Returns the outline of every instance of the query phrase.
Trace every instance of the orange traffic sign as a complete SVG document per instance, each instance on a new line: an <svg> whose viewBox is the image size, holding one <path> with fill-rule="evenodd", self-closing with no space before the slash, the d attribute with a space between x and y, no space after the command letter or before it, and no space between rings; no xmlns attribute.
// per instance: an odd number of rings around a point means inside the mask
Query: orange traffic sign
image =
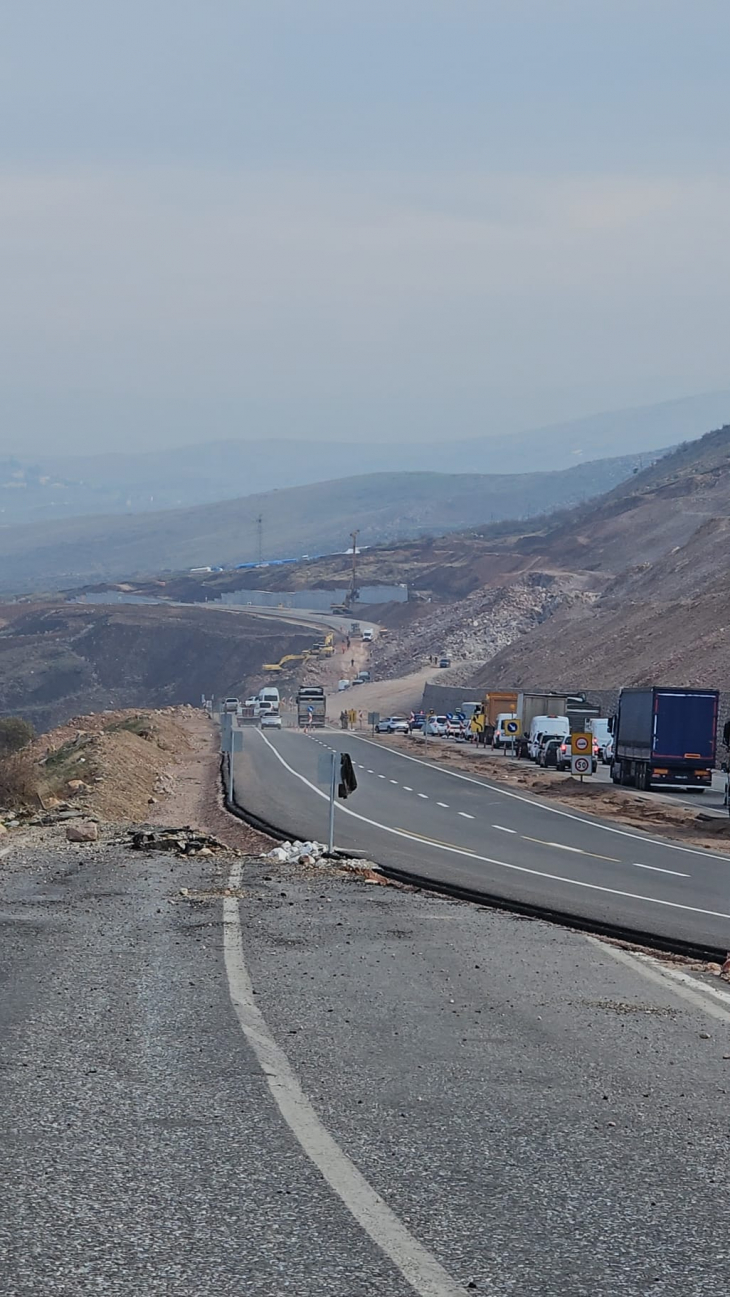
<svg viewBox="0 0 730 1297"><path fill-rule="evenodd" d="M584 755L592 753L592 735L588 733L573 733L571 736L571 752L575 755Z"/></svg>

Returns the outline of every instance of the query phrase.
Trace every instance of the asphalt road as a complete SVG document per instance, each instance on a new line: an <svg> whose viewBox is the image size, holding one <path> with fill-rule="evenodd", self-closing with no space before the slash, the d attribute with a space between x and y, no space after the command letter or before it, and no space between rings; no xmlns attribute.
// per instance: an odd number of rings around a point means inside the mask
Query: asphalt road
<svg viewBox="0 0 730 1297"><path fill-rule="evenodd" d="M712 776L712 784L710 788L695 791L684 789L661 791L655 789L647 794L641 793L642 798L647 796L669 805L686 805L697 811L721 814L727 817L727 809L724 805L725 787L725 776L721 770L715 770ZM599 763L595 776L591 776L597 782L611 786L610 766ZM623 792L632 792L630 787Z"/></svg>
<svg viewBox="0 0 730 1297"><path fill-rule="evenodd" d="M327 810L319 759L334 748L351 753L360 787L351 799L336 806L336 845L362 851L375 860L432 879L611 925L724 950L730 948L730 857L655 838L578 813L566 811L484 780L439 768L360 736L334 732L248 731L244 753L236 758L237 797L241 805L295 836L327 841Z"/></svg>
<svg viewBox="0 0 730 1297"><path fill-rule="evenodd" d="M702 1297L725 1290L728 1272L728 1115L730 1008L700 990L688 991L623 954L565 930L441 899L334 877L328 867L304 876L245 860L239 888L222 898L229 868L93 846L35 851L11 874L0 872L0 1286L6 1297L208 1297L455 1297L470 1293L515 1297L560 1293L568 1297ZM234 937L244 962L235 981L228 958Z"/></svg>
<svg viewBox="0 0 730 1297"><path fill-rule="evenodd" d="M409 1297L413 1292L365 1234L353 1228L349 1213L304 1155L270 1097L265 1075L243 1037L231 1004L224 970L220 892L197 906L180 897L180 886L210 888L200 864L136 857L123 849L87 849L39 859L3 883L0 893L0 1291L8 1297L79 1297L99 1293L130 1297L240 1297L247 1295L314 1297L385 1293Z"/></svg>

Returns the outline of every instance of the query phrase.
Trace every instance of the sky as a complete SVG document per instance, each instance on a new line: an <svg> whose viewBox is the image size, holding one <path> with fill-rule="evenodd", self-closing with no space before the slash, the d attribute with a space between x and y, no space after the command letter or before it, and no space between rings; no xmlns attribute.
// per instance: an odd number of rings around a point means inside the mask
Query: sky
<svg viewBox="0 0 730 1297"><path fill-rule="evenodd" d="M411 442L508 433L573 417L730 387L727 323L730 183L730 4L722 0L359 0L22 0L0 14L0 450L31 452L151 449L224 438L290 437Z"/></svg>

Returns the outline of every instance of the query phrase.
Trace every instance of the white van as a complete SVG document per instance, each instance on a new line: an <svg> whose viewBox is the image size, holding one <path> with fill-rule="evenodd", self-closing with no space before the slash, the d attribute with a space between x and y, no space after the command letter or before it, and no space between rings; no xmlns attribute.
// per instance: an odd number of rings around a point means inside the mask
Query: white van
<svg viewBox="0 0 730 1297"><path fill-rule="evenodd" d="M557 716L541 715L532 719L528 741L528 755L532 760L536 760L542 740L547 736L559 738L564 738L570 735L570 722L568 716Z"/></svg>
<svg viewBox="0 0 730 1297"><path fill-rule="evenodd" d="M513 743L513 737L505 733L505 726L508 721L512 721L518 718L515 713L501 713L497 715L494 732L493 741L493 747L497 749L504 745Z"/></svg>
<svg viewBox="0 0 730 1297"><path fill-rule="evenodd" d="M588 721L588 728L597 742L598 746L598 753L600 758L603 763L607 763L606 748L610 736L608 719L603 717L595 717Z"/></svg>
<svg viewBox="0 0 730 1297"><path fill-rule="evenodd" d="M266 710L279 710L280 706L280 697L278 688L271 686L265 686L260 690L258 695L259 703L267 703L271 706Z"/></svg>
<svg viewBox="0 0 730 1297"><path fill-rule="evenodd" d="M362 633L362 639L363 643L367 642L371 642L373 639L373 628L366 627Z"/></svg>

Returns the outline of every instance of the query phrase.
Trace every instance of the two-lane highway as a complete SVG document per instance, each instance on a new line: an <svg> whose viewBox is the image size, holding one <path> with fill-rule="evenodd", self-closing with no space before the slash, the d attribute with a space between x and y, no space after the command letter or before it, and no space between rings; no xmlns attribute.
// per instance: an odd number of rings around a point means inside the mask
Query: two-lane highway
<svg viewBox="0 0 730 1297"><path fill-rule="evenodd" d="M326 839L327 794L319 782L319 756L333 749L350 752L360 785L353 797L336 805L336 845L362 851L380 863L440 883L466 888L507 901L536 906L590 921L723 950L730 947L730 857L674 843L550 805L487 780L445 769L356 734L334 731L266 733L247 731L245 752L236 758L237 799L242 806L295 836Z"/></svg>

